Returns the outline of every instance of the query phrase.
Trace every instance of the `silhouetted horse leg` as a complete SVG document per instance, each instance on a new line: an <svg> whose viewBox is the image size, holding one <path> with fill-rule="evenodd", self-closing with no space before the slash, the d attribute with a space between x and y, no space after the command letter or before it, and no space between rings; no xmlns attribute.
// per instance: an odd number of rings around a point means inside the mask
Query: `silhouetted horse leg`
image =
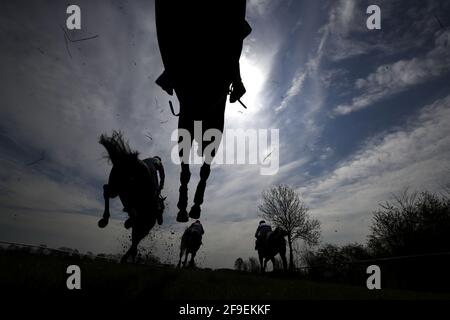
<svg viewBox="0 0 450 320"><path fill-rule="evenodd" d="M184 248L180 250L179 259L179 261L177 265L177 268L180 268L183 255L186 249Z"/></svg>
<svg viewBox="0 0 450 320"><path fill-rule="evenodd" d="M264 259L263 268L263 274L265 272L267 265L267 261L268 263L269 258L265 257Z"/></svg>
<svg viewBox="0 0 450 320"><path fill-rule="evenodd" d="M187 249L185 252L185 258L183 262L183 267L186 267L187 262L188 258L188 255L189 253Z"/></svg>
<svg viewBox="0 0 450 320"><path fill-rule="evenodd" d="M283 268L286 273L287 269L287 264L286 253L284 252L285 253L280 253L281 259L282 259L283 267Z"/></svg>
<svg viewBox="0 0 450 320"><path fill-rule="evenodd" d="M108 224L110 215L109 206L109 199L115 197L119 194L114 193L111 189L107 183L103 187L103 194L105 206L103 216L98 222L98 226L101 228L105 228Z"/></svg>
<svg viewBox="0 0 450 320"><path fill-rule="evenodd" d="M150 221L144 220L145 221L140 220L136 221L136 226L132 227L131 239L132 243L129 249L121 259L121 263L127 262L128 258L131 257L133 262L135 262L135 259L138 252L138 246L142 239L146 237L151 229L152 229L156 222L156 217L152 217Z"/></svg>
<svg viewBox="0 0 450 320"><path fill-rule="evenodd" d="M132 242L132 244L130 248L128 250L124 255L121 260L121 263L126 263L129 257L133 258L132 259L132 262L135 262L135 258L137 254L138 250L137 251L138 242Z"/></svg>
<svg viewBox="0 0 450 320"><path fill-rule="evenodd" d="M258 252L258 256L260 264L260 269L261 273L265 273L264 272L263 266L264 268L263 260L263 256L261 252L259 250Z"/></svg>
<svg viewBox="0 0 450 320"><path fill-rule="evenodd" d="M194 261L196 254L196 252L191 252L191 258L189 263L189 267L194 267L195 265L195 261Z"/></svg>
<svg viewBox="0 0 450 320"><path fill-rule="evenodd" d="M201 209L200 207L204 200L204 195L206 187L206 183L211 171L210 167L211 166L205 163L204 163L201 168L200 173L200 180L197 186L197 187L194 198L194 204L191 209L189 213L189 217L196 219L200 218Z"/></svg>
<svg viewBox="0 0 450 320"><path fill-rule="evenodd" d="M133 227L131 236L132 240L132 243L130 247L126 253L124 255L121 260L121 263L126 263L129 257L133 257L132 258L133 263L137 254L137 248L139 243L143 238L142 234L138 234L138 233L135 227L134 229Z"/></svg>
<svg viewBox="0 0 450 320"><path fill-rule="evenodd" d="M189 220L186 208L187 208L188 200L188 185L191 175L189 168L189 164L182 163L181 165L180 182L181 184L179 190L179 200L177 206L179 210L178 214L177 215L177 221L180 222L188 222Z"/></svg>

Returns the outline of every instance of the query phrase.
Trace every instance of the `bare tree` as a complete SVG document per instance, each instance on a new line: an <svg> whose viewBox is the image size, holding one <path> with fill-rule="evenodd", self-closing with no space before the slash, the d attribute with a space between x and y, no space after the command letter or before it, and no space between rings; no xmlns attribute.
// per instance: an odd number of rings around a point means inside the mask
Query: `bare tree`
<svg viewBox="0 0 450 320"><path fill-rule="evenodd" d="M379 206L379 207L374 213L373 220L368 239L368 245L372 252L377 256L388 256L422 254L430 253L445 252L450 250L450 244L448 240L448 236L450 232L450 195L433 193L428 191L419 192L411 192L406 189L399 194L394 195L394 198Z"/></svg>
<svg viewBox="0 0 450 320"><path fill-rule="evenodd" d="M240 257L236 259L234 266L237 271L243 271L244 267L244 262L242 258Z"/></svg>
<svg viewBox="0 0 450 320"><path fill-rule="evenodd" d="M251 257L248 259L249 271L253 273L258 273L259 271L259 264L258 259L255 258L255 257Z"/></svg>
<svg viewBox="0 0 450 320"><path fill-rule="evenodd" d="M318 243L320 236L320 222L316 219L311 218L308 212L309 209L292 187L284 185L279 185L263 192L262 195L262 202L258 207L261 217L271 222L277 227L283 228L287 233L289 252L289 266L290 270L294 270L293 243L297 240L302 240L309 245L314 245Z"/></svg>

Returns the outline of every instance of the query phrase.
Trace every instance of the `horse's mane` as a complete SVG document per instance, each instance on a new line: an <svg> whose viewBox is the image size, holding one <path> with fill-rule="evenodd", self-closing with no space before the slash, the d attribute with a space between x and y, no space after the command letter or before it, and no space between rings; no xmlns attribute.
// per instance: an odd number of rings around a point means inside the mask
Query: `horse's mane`
<svg viewBox="0 0 450 320"><path fill-rule="evenodd" d="M283 239L284 241L284 237L287 235L285 230L281 227L277 227L272 233L272 235L278 239Z"/></svg>
<svg viewBox="0 0 450 320"><path fill-rule="evenodd" d="M102 134L99 139L99 143L104 146L108 153L107 157L114 165L127 158L133 158L137 159L139 155L138 151L133 151L129 146L128 142L124 140L122 132L114 130L110 138L107 134Z"/></svg>

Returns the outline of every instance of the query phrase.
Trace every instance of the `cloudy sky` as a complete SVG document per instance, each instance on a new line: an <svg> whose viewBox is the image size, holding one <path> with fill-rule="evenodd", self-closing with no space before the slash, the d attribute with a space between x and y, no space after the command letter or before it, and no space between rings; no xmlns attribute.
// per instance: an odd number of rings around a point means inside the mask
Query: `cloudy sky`
<svg viewBox="0 0 450 320"><path fill-rule="evenodd" d="M243 98L249 110L230 104L226 112L226 128L280 129L279 172L271 176L261 175L259 165L214 165L208 184L201 216L206 232L198 260L203 266L231 268L236 258L254 256L253 235L258 219L257 207L262 190L282 182L295 187L310 208L310 213L322 222L322 241L342 244L354 241L365 242L372 213L378 204L405 188L436 191L450 183L450 31L449 27L450 5L448 1L356 1L351 0L321 1L248 0L247 19L254 30L246 40L241 61L242 77L249 93ZM179 238L186 225L175 222L180 168L169 160L174 143L169 139L177 124L168 107L169 97L153 83L162 70L155 29L153 1L121 1L117 0L77 1L82 13L82 29L68 33L73 40L98 35L95 39L66 44L62 28L66 19L66 1L1 1L0 13L0 240L60 247L66 246L85 251L119 253L127 243L127 232L122 225L125 218L118 200L113 200L112 213L113 219L108 228L100 230L96 224L103 211L102 186L107 180L110 167L103 157L104 151L96 141L101 133L122 130L132 146L144 156L160 155L165 163L168 203L164 225L154 229L144 245L169 263L176 258ZM371 3L381 7L381 30L368 30L366 9ZM199 166L192 168L191 195L198 178Z"/></svg>

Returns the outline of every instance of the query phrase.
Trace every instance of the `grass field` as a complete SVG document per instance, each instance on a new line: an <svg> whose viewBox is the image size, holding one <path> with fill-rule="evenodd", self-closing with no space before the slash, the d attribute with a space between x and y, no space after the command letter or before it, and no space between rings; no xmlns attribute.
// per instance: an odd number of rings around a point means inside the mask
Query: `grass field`
<svg viewBox="0 0 450 320"><path fill-rule="evenodd" d="M336 284L312 282L304 279L272 274L261 275L237 272L229 270L178 269L168 266L149 266L129 264L122 265L114 262L24 254L25 253L4 251L0 253L0 285L2 289L22 295L41 297L55 295L77 295L84 298L112 296L116 298L131 299L141 297L166 300L187 300L191 299L210 300L244 300L322 299L450 299L450 294L440 294L383 289L370 291L362 283L361 287ZM73 263L81 267L81 290L70 291L66 287L66 268Z"/></svg>

